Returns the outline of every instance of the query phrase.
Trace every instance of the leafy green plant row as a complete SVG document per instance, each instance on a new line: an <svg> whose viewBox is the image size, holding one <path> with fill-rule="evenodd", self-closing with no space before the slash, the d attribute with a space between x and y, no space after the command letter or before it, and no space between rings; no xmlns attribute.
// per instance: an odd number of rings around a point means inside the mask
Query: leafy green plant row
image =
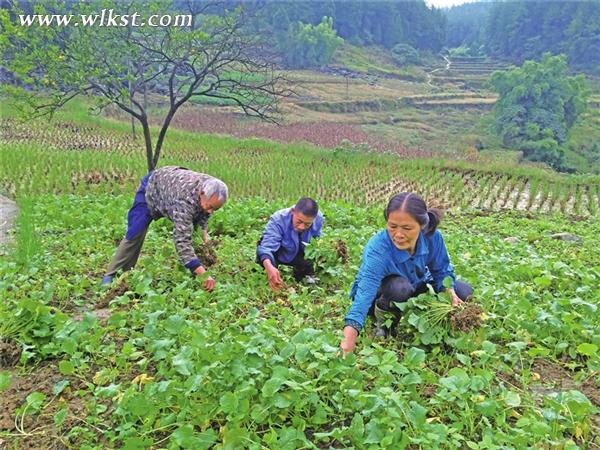
<svg viewBox="0 0 600 450"><path fill-rule="evenodd" d="M301 195L311 195L323 200L340 201L362 205L381 204L394 194L404 190L418 191L431 203L445 208L464 209L475 207L492 209L509 208L543 212L558 212L581 215L597 215L599 202L598 185L572 180L554 182L540 178L528 178L482 172L450 170L443 165L420 160L392 161L393 157L320 151L313 149L291 149L283 153L264 147L261 142L241 141L236 147L219 153L208 146L180 158L164 157L163 164L181 165L220 177L230 185L237 196L246 197L257 195L270 199L286 199L290 201ZM16 197L45 192L74 193L133 190L145 172L145 162L142 158L118 153L88 150L64 151L27 144L4 144L0 150L3 162L0 178L0 189L6 194ZM217 137L209 137L207 141L218 141Z"/></svg>
<svg viewBox="0 0 600 450"><path fill-rule="evenodd" d="M380 209L321 202L326 221L323 236L306 250L316 262L321 282L314 288L293 283L290 271L282 271L289 288L275 295L269 288L263 272L255 269L253 245L272 211L286 204L258 197L229 202L210 219L211 238L219 240L216 264L210 268L218 283L217 291L208 294L177 262L169 221L153 223L137 268L117 279L117 289L104 291L96 283L124 231L130 195L108 192L83 195L39 195L28 215L41 250L24 262L12 257L0 259L1 284L0 333L22 346L21 366L54 357L58 380L50 391L34 391L11 413L28 434L27 423L50 415L50 425L43 431L81 449L119 448L220 449L408 448L422 446L444 449L469 448L588 447L598 443L592 421L598 410L586 395L583 384L600 371L596 286L600 282L597 226L593 218L571 222L562 217L524 219L515 214L449 217L441 224L458 277L471 282L487 316L481 328L463 334L432 320L429 305L443 301L424 294L405 306L398 339L371 341L369 326L361 336L357 353L342 361L338 354L340 331L350 301L347 296L366 241L383 226ZM573 377L573 385L566 389L537 368L541 360L560 366ZM550 239L555 231L570 231L583 237L579 245ZM0 370L0 392L11 392L14 373ZM84 410L72 411L71 400L86 404ZM346 244L347 260L338 254L340 240ZM109 318L99 319L97 308L108 308ZM520 239L510 247L502 239L509 235ZM9 437L19 443L18 431Z"/></svg>

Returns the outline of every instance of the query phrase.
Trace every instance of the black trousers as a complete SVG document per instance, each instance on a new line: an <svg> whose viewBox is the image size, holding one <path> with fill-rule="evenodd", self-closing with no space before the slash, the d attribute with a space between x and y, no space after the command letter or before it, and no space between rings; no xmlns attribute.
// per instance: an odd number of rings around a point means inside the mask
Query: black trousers
<svg viewBox="0 0 600 450"><path fill-rule="evenodd" d="M300 281L306 276L310 276L314 275L314 268L312 260L305 259L305 254L304 249L301 245L299 252L290 263L284 263L278 260L275 254L275 262L274 266L277 267L281 264L291 266L293 269L293 276L296 281ZM256 262L263 268L262 260L261 262L257 253L256 258Z"/></svg>
<svg viewBox="0 0 600 450"><path fill-rule="evenodd" d="M393 304L396 302L405 302L410 298L415 297L421 294L428 292L428 286L424 283L415 287L411 284L409 280L403 277L396 275L390 275L383 280L377 292L375 299L369 313L373 314L375 303L379 309L396 313L400 313L399 309ZM458 297L463 301L468 301L473 293L473 289L468 283L457 280L454 289Z"/></svg>

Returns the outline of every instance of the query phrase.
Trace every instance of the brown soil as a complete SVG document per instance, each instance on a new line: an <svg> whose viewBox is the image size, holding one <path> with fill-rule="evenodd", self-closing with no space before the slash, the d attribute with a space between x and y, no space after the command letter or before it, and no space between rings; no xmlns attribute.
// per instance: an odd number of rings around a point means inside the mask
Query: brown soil
<svg viewBox="0 0 600 450"><path fill-rule="evenodd" d="M584 393L589 400L595 405L600 407L600 388L597 381L596 377L591 377L584 381L581 385L579 390Z"/></svg>
<svg viewBox="0 0 600 450"><path fill-rule="evenodd" d="M523 387L522 383L517 379L514 373L511 373L499 371L496 374L497 378L503 381L503 382L512 386L519 389L522 389Z"/></svg>
<svg viewBox="0 0 600 450"><path fill-rule="evenodd" d="M578 390L584 394L595 406L600 406L600 388L597 383L596 377L591 377L578 384L571 378L571 374L563 367L558 364L552 362L544 359L537 358L532 366L532 371L539 373L541 378L540 380L541 386L532 386L532 390L544 394L567 390Z"/></svg>
<svg viewBox="0 0 600 450"><path fill-rule="evenodd" d="M126 281L121 280L115 285L110 287L110 288L99 302L96 303L95 308L96 309L108 308L110 301L117 297L122 295L130 289Z"/></svg>
<svg viewBox="0 0 600 450"><path fill-rule="evenodd" d="M20 358L21 353L21 349L17 342L13 340L10 339L6 340L0 340L0 368L12 367L18 363Z"/></svg>
<svg viewBox="0 0 600 450"><path fill-rule="evenodd" d="M103 308L99 309L95 309L90 311L94 316L95 315L99 322L100 326L106 326L111 315L111 310L108 308ZM75 321L79 321L83 320L84 312L79 312L74 315L73 318Z"/></svg>
<svg viewBox="0 0 600 450"><path fill-rule="evenodd" d="M435 385L432 385L430 384L426 386L425 387L421 395L422 395L422 397L427 399L433 397L435 394L437 389Z"/></svg>
<svg viewBox="0 0 600 450"><path fill-rule="evenodd" d="M482 316L483 310L481 306L473 303L466 303L465 306L451 313L450 318L451 325L453 329L463 332L469 332L480 327L482 323Z"/></svg>
<svg viewBox="0 0 600 450"><path fill-rule="evenodd" d="M336 246L336 251L337 255L341 260L344 264L348 262L349 258L348 252L346 244L343 240L338 240Z"/></svg>
<svg viewBox="0 0 600 450"><path fill-rule="evenodd" d="M532 371L539 373L541 377L541 381L544 383L555 383L562 384L566 381L572 381L569 374L566 369L565 369L559 365L543 359L538 358L534 362L532 366Z"/></svg>
<svg viewBox="0 0 600 450"><path fill-rule="evenodd" d="M216 254L216 250L220 244L220 240L209 240L208 244L199 246L195 249L197 254L205 267L210 267L214 265L219 261Z"/></svg>
<svg viewBox="0 0 600 450"><path fill-rule="evenodd" d="M60 437L80 422L79 417L85 417L87 413L82 398L72 395L76 390L86 388L79 380L61 375L54 363L41 367L30 374L18 375L16 371L11 374L12 384L0 395L0 430L12 433L6 442L12 448L39 450L58 449L67 449ZM25 414L21 425L21 416L16 413L17 409L26 402L26 397L33 392L40 392L46 395L46 407L37 414ZM67 408L68 414L61 430L57 429L54 424L54 414L62 408ZM52 392L54 384L66 378L71 382L54 401L50 402L54 396ZM19 415L17 422L28 435L19 436L15 423L15 417Z"/></svg>
<svg viewBox="0 0 600 450"><path fill-rule="evenodd" d="M106 292L103 297L94 304L92 309L84 308L86 309L76 308L73 318L78 321L82 320L85 312L90 312L96 316L100 322L100 324L104 326L111 314L111 311L109 307L111 300L124 294L129 290L128 284L125 280L121 279L118 283L110 287Z"/></svg>

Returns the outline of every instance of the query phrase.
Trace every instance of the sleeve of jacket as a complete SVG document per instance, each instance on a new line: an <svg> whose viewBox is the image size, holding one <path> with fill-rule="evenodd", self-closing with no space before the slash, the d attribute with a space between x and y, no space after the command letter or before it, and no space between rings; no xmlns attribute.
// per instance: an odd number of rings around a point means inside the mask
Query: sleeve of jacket
<svg viewBox="0 0 600 450"><path fill-rule="evenodd" d="M314 228L313 234L312 232L313 237L317 238L321 236L322 229L324 222L324 217L321 211L319 211L316 218L315 217L314 226L313 224Z"/></svg>
<svg viewBox="0 0 600 450"><path fill-rule="evenodd" d="M440 231L437 229L429 239L429 256L428 267L433 277L434 287L436 292L440 292L444 290L443 282L446 277L450 277L452 280L452 287L455 287L455 278L454 269L450 261L443 237Z"/></svg>
<svg viewBox="0 0 600 450"><path fill-rule="evenodd" d="M211 215L209 214L206 215L201 217L201 218L198 223L198 227L203 230L208 230L208 220L209 220Z"/></svg>
<svg viewBox="0 0 600 450"><path fill-rule="evenodd" d="M193 206L181 199L175 206L173 212L173 236L175 247L182 264L192 272L202 264L195 252L192 243L192 237L194 229L193 216Z"/></svg>
<svg viewBox="0 0 600 450"><path fill-rule="evenodd" d="M364 325L369 310L375 298L378 289L385 275L385 257L379 249L367 247L363 256L363 263L357 276L359 280L353 302L348 313L345 318L345 325L355 327L359 332Z"/></svg>
<svg viewBox="0 0 600 450"><path fill-rule="evenodd" d="M264 232L260 243L257 248L257 253L260 261L262 262L266 259L269 259L275 266L275 253L281 246L283 238L283 231L281 227L281 224L276 221L275 218L271 217Z"/></svg>

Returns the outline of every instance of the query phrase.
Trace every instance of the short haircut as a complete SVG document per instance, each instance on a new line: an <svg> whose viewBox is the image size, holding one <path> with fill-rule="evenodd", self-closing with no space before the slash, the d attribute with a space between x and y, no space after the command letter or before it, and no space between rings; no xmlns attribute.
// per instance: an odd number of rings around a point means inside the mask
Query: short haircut
<svg viewBox="0 0 600 450"><path fill-rule="evenodd" d="M309 217L316 217L319 210L318 205L315 200L307 197L301 197L298 201L294 207L295 211L299 212Z"/></svg>
<svg viewBox="0 0 600 450"><path fill-rule="evenodd" d="M228 188L226 184L222 181L216 178L210 178L203 184L202 190L207 199L211 198L213 195L217 195L218 200L224 202L228 199Z"/></svg>

